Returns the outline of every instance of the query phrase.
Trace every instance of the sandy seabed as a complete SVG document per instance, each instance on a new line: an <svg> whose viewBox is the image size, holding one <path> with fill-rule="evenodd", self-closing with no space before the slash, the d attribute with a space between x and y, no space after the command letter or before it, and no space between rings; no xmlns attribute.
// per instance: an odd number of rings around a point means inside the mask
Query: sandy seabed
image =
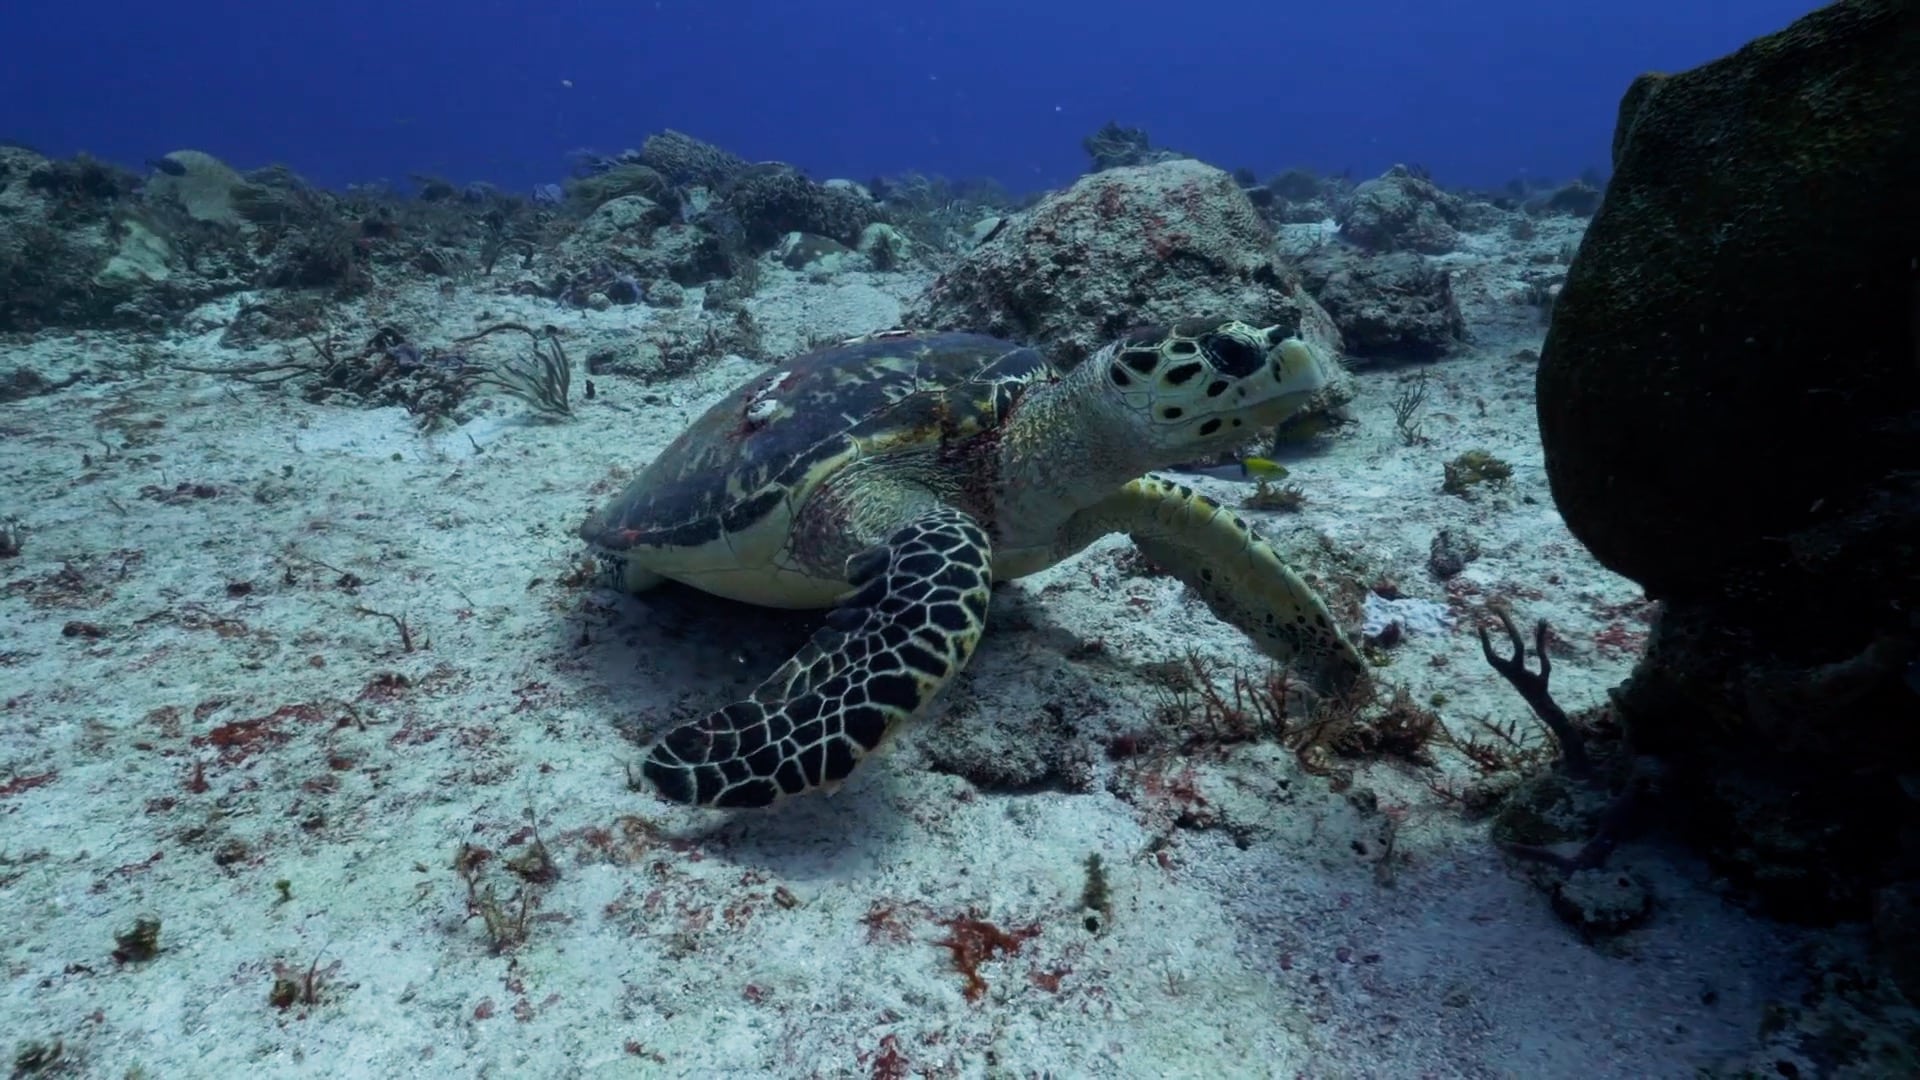
<svg viewBox="0 0 1920 1080"><path fill-rule="evenodd" d="M677 809L625 784L641 741L750 687L804 638L815 616L754 612L677 592L621 597L584 583L574 525L710 402L759 366L736 356L675 380L602 377L570 422L539 422L508 397L429 435L401 410L308 404L296 393L168 367L274 360L214 345L235 297L165 340L68 333L9 343L5 362L94 375L66 390L0 407L0 514L17 518L24 550L0 565L0 1027L14 1048L57 1042L66 1076L860 1076L1683 1077L1754 1045L1764 1008L1798 977L1795 934L1725 904L1699 863L1652 840L1622 848L1613 865L1650 883L1659 908L1644 928L1591 944L1554 916L1544 895L1435 789L1465 779L1465 763L1369 765L1339 786L1267 743L1151 760L1111 760L1110 739L1154 722L1157 671L1192 650L1228 670L1260 658L1171 579L1140 574L1122 537L996 593L989 638L944 703L834 795L735 816ZM1420 444L1406 445L1392 416L1407 370L1357 373L1356 426L1288 465L1305 505L1251 516L1297 566L1324 579L1387 578L1453 618L1408 635L1382 673L1459 730L1531 718L1479 654L1474 613L1492 596L1555 626L1554 692L1569 712L1595 705L1628 671L1646 624L1639 590L1595 565L1558 520L1542 472L1531 393L1539 317L1513 300L1524 250L1476 237L1450 264L1473 342L1431 369ZM923 278L855 273L820 283L773 270L753 306L772 349L889 326ZM500 318L559 323L576 355L644 328L646 308L563 314L542 301L422 288L385 300L423 336L453 337ZM1467 499L1441 493L1441 462L1477 447L1512 463L1512 480ZM1481 552L1450 582L1425 569L1442 529ZM1107 911L1085 906L1088 856L1102 859ZM158 919L157 953L143 959L138 919ZM1237 503L1246 485L1200 478L1209 494Z"/></svg>

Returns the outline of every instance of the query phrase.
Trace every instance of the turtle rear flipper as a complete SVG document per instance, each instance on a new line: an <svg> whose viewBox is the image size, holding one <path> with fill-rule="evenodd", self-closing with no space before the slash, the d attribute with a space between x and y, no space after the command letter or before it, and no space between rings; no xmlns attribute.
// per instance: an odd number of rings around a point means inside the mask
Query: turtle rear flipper
<svg viewBox="0 0 1920 1080"><path fill-rule="evenodd" d="M1345 694L1365 679L1369 668L1352 643L1338 628L1324 602L1237 513L1182 484L1152 476L1128 483L1119 492L1079 515L1063 533L1063 542L1082 542L1105 532L1125 531L1144 555L1197 593L1218 618L1242 631L1268 656L1295 669L1303 679L1323 693Z"/></svg>
<svg viewBox="0 0 1920 1080"><path fill-rule="evenodd" d="M648 754L641 771L663 796L675 802L714 807L762 807L783 797L837 784L903 722L921 710L967 662L984 628L990 590L991 547L984 530L966 513L942 505L922 511L879 544L847 561L847 577L853 588L804 647L746 698L669 732Z"/></svg>

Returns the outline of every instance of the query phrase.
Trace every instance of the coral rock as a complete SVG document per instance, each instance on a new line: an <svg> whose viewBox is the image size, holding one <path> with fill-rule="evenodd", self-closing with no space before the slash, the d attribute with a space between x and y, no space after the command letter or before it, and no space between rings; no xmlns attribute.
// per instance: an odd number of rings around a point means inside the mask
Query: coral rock
<svg viewBox="0 0 1920 1080"><path fill-rule="evenodd" d="M1173 321L1199 312L1229 314L1262 324L1281 324L1332 353L1339 351L1340 334L1327 314L1273 258L1273 234L1230 174L1194 160L1101 171L1016 216L934 283L906 312L909 325L931 329L966 329L1039 344L1059 363L1071 365L1135 325Z"/></svg>

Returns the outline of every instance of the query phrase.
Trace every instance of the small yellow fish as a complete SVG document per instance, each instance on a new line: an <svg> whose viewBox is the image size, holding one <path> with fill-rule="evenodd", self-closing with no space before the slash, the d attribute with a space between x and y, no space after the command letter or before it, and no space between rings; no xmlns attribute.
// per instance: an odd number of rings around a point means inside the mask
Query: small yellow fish
<svg viewBox="0 0 1920 1080"><path fill-rule="evenodd" d="M1272 481L1285 478L1290 472L1280 463L1264 457L1245 457L1241 459L1240 466L1246 478Z"/></svg>
<svg viewBox="0 0 1920 1080"><path fill-rule="evenodd" d="M1282 465L1268 458L1248 456L1234 461L1222 463L1194 462L1176 467L1176 471L1223 480L1246 482L1270 482L1285 478L1289 471Z"/></svg>

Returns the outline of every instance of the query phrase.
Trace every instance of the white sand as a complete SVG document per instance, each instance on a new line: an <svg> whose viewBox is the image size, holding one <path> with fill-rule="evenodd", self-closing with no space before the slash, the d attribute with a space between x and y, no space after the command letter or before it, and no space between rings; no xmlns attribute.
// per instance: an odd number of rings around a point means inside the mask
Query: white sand
<svg viewBox="0 0 1920 1080"><path fill-rule="evenodd" d="M993 633L943 708L833 796L737 817L684 811L624 787L635 740L725 701L772 668L812 623L678 596L621 597L564 583L582 551L572 527L702 407L757 366L737 357L660 386L607 376L568 424L537 423L504 398L462 428L423 438L400 410L359 411L161 366L260 361L213 345L233 301L207 311L202 335L160 343L91 333L12 345L0 364L106 373L76 388L0 408L0 510L24 525L25 553L0 565L0 1030L11 1043L60 1039L71 1076L887 1076L1678 1077L1755 1043L1763 1006L1795 976L1792 935L1724 906L1693 861L1646 842L1622 848L1615 865L1649 877L1661 904L1649 926L1601 946L1583 943L1484 838L1427 790L1436 775L1394 765L1361 771L1377 811L1264 746L1197 762L1190 779L1217 827L1174 828L1171 782L1099 752L1108 735L1143 725L1153 705L1140 668L1196 648L1228 665L1258 657L1169 579L1127 577L1118 539L997 595ZM1637 589L1597 568L1559 524L1543 479L1530 393L1539 322L1511 300L1519 264L1487 249L1451 258L1477 340L1468 354L1435 365L1423 446L1402 446L1390 415L1399 372L1361 373L1356 428L1292 467L1310 497L1301 513L1256 517L1307 570L1394 579L1409 596L1450 600L1424 567L1438 529L1470 535L1483 550L1450 591L1457 612L1498 593L1558 629L1554 690L1569 711L1594 705L1628 670L1632 652L1599 642L1641 629ZM1411 637L1385 671L1458 726L1525 715L1523 702L1483 664L1466 616L1441 633ZM772 270L757 311L782 343L890 324L915 280L899 276L818 286ZM562 325L577 360L648 317L641 309L565 314L538 300L420 292L382 312L428 343L471 330L480 312ZM987 761L1058 754L1094 771L1090 791L987 792L928 766L947 724L1008 742L974 749ZM971 912L1004 928L1038 928L1016 955L980 965L988 992L969 1002L939 921ZM453 862L463 843L494 850L477 875L509 910L521 888L537 897L520 944L496 955ZM1479 446L1516 466L1509 488L1471 501L1440 494L1441 462ZM1088 854L1102 854L1113 886L1111 924L1089 933L1081 900ZM163 920L158 957L116 964L113 936L145 912ZM527 849L532 824L553 856L559 880L527 886L503 864ZM277 964L302 985L314 967L318 1002L269 1005ZM1388 821L1398 822L1389 866L1377 866ZM1245 487L1200 481L1235 502Z"/></svg>

